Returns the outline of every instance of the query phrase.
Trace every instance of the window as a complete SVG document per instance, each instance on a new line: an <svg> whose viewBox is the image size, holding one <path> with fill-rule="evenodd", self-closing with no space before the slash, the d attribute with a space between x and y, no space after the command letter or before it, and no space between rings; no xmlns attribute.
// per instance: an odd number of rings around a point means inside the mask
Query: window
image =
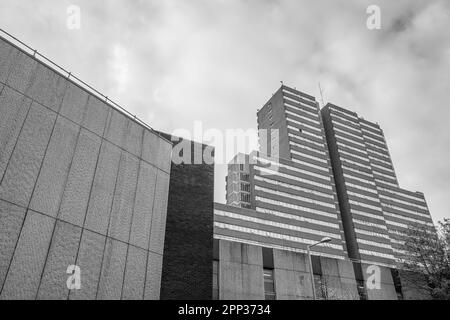
<svg viewBox="0 0 450 320"><path fill-rule="evenodd" d="M249 174L241 173L240 174L240 180L244 181L248 181L249 179Z"/></svg>
<svg viewBox="0 0 450 320"><path fill-rule="evenodd" d="M276 300L275 286L273 269L265 269L263 270L264 274L264 286L265 296L265 300Z"/></svg>
<svg viewBox="0 0 450 320"><path fill-rule="evenodd" d="M244 202L250 203L250 195L248 194L242 194L241 192L241 198L240 200Z"/></svg>
<svg viewBox="0 0 450 320"><path fill-rule="evenodd" d="M239 169L240 171L244 171L244 165L243 164L239 164Z"/></svg>
<svg viewBox="0 0 450 320"><path fill-rule="evenodd" d="M219 261L217 260L213 260L213 300L219 300Z"/></svg>
<svg viewBox="0 0 450 320"><path fill-rule="evenodd" d="M250 185L248 184L241 183L241 190L243 191L250 192Z"/></svg>

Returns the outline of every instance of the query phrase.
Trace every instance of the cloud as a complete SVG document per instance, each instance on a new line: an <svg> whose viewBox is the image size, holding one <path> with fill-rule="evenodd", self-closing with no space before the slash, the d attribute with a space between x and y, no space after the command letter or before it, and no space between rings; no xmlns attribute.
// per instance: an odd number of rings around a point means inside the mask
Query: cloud
<svg viewBox="0 0 450 320"><path fill-rule="evenodd" d="M169 132L181 128L192 128L195 120L202 120L204 129L256 129L256 112L278 88L280 81L320 98L318 83L322 86L325 100L355 111L370 120L379 122L384 130L401 187L425 192L434 220L449 216L447 197L450 192L448 164L450 139L448 126L450 91L450 40L448 36L450 7L448 0L377 0L381 10L381 30L367 30L366 25L366 7L374 3L370 0L341 0L329 1L284 0L280 1L256 0L128 1L124 0L92 1L49 1L3 0L0 5L0 20L4 28L38 49L158 129ZM72 32L66 28L66 9L71 3L81 7L82 30ZM216 166L216 201L223 202L225 194L224 181L227 166Z"/></svg>
<svg viewBox="0 0 450 320"><path fill-rule="evenodd" d="M126 48L119 44L115 44L111 50L112 55L108 63L110 71L110 77L114 82L114 91L118 91L121 95L127 88L130 81L129 67L128 62L128 52Z"/></svg>

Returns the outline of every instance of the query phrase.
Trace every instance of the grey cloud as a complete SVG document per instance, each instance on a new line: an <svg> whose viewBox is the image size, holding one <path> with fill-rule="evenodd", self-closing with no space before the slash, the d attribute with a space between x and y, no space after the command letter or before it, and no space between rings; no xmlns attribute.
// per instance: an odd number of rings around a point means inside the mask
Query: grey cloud
<svg viewBox="0 0 450 320"><path fill-rule="evenodd" d="M401 186L425 192L434 220L449 216L446 195L450 194L448 161L450 140L448 126L450 91L450 18L449 0L419 0L377 1L382 11L382 30L370 32L366 27L366 6L374 4L372 0L264 1L257 0L129 1L125 0L77 1L82 11L82 30L70 31L65 28L66 7L74 1L49 1L3 0L0 4L0 20L4 28L38 49L123 105L131 112L145 119L155 128L170 132L179 128L192 128L193 120L202 120L205 128L256 128L256 112L278 87L281 80L320 99L317 88L319 80L324 90L324 99L357 112L368 119L379 122L385 132ZM124 90L119 93L110 62L115 44L127 49L128 81ZM216 201L223 202L225 166L216 166Z"/></svg>

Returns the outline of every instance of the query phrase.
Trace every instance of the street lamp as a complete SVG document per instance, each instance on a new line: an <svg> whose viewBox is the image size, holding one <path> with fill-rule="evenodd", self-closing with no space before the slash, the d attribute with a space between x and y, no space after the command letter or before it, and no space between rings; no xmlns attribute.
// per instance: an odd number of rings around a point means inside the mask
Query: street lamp
<svg viewBox="0 0 450 320"><path fill-rule="evenodd" d="M316 300L316 295L315 288L313 271L311 255L310 250L312 247L323 243L327 243L331 241L332 241L332 239L328 237L325 237L320 240L320 241L315 243L311 245L307 245L307 251L309 262L310 270L310 274L312 287L313 295L313 299Z"/></svg>

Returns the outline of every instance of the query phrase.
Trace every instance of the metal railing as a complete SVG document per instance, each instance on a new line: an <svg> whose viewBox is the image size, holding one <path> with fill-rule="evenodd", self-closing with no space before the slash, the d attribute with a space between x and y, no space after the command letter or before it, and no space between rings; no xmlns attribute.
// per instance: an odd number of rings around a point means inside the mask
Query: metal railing
<svg viewBox="0 0 450 320"><path fill-rule="evenodd" d="M42 54L37 50L32 48L6 31L0 28L0 38L4 39L4 40L9 42L18 48L33 56L37 60L43 63L47 66L51 68L62 76L65 77L89 93L95 96L107 104L115 109L124 113L131 118L136 122L156 134L163 139L169 141L164 137L161 134L135 115L131 113L117 103L112 100L105 95L74 75L72 72L68 71L51 60ZM3 36L4 34L6 38Z"/></svg>

